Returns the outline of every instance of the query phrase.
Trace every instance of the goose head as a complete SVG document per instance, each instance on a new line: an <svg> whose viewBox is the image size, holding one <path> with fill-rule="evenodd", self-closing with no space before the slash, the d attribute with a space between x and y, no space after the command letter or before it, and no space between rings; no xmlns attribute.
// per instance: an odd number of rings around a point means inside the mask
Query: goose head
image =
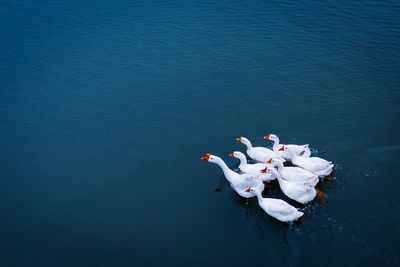
<svg viewBox="0 0 400 267"><path fill-rule="evenodd" d="M209 153L208 153L199 159L210 162L215 163L220 160L220 158Z"/></svg>
<svg viewBox="0 0 400 267"><path fill-rule="evenodd" d="M287 146L282 146L282 147L277 150L280 151L284 151L290 154L292 158L293 157L299 156L300 155L294 151L289 150ZM305 151L302 151L300 154L304 154Z"/></svg>
<svg viewBox="0 0 400 267"><path fill-rule="evenodd" d="M229 154L232 158L233 157L237 158L241 160L243 159L246 160L246 157L242 152L236 151L232 152Z"/></svg>
<svg viewBox="0 0 400 267"><path fill-rule="evenodd" d="M236 141L240 142L247 146L247 147L251 147L252 146L250 141L246 138L242 136L241 136L237 138L236 137Z"/></svg>
<svg viewBox="0 0 400 267"><path fill-rule="evenodd" d="M260 173L270 173L268 174L272 173L275 173L276 169L272 167L265 167L264 169L260 170Z"/></svg>
<svg viewBox="0 0 400 267"><path fill-rule="evenodd" d="M266 161L266 163L271 164L275 166L280 166L282 165L283 167L283 164L281 160L274 158L270 158L270 159Z"/></svg>
<svg viewBox="0 0 400 267"><path fill-rule="evenodd" d="M267 140L277 141L278 137L274 134L268 134L264 136L264 139Z"/></svg>
<svg viewBox="0 0 400 267"><path fill-rule="evenodd" d="M243 191L248 192L253 192L257 193L261 191L257 188L255 187L249 187L247 188Z"/></svg>
<svg viewBox="0 0 400 267"><path fill-rule="evenodd" d="M254 187L249 187L244 190L246 192L255 194L257 196L258 200L262 199L262 194L260 190L258 188Z"/></svg>
<svg viewBox="0 0 400 267"><path fill-rule="evenodd" d="M264 167L266 168L260 170L260 173L270 173L270 169L268 167Z"/></svg>
<svg viewBox="0 0 400 267"><path fill-rule="evenodd" d="M250 192L254 191L254 188L249 187L244 190L246 192Z"/></svg>
<svg viewBox="0 0 400 267"><path fill-rule="evenodd" d="M257 195L263 196L261 194L261 192L258 188L254 187L249 187L247 188L243 191L248 192L252 192L256 194Z"/></svg>

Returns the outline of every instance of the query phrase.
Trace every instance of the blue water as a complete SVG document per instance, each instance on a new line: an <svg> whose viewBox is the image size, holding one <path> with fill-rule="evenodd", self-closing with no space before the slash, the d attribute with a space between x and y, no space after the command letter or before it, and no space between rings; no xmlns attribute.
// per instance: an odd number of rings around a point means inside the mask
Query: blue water
<svg viewBox="0 0 400 267"><path fill-rule="evenodd" d="M400 171L400 123L400 5L398 1L181 1L17 1L1 0L0 5L0 259L0 266L272 266L399 265ZM234 167L236 161L227 155L233 150L245 150L234 138L245 135L256 145L270 145L261 136L274 132L286 143L309 143L317 155L336 162L336 176L320 185L327 198L322 202L305 207L306 218L303 224L290 227L267 217L253 200L247 204L237 197L226 182L218 166L201 161L199 157L208 152L219 155ZM280 195L277 187L267 190L266 195Z"/></svg>

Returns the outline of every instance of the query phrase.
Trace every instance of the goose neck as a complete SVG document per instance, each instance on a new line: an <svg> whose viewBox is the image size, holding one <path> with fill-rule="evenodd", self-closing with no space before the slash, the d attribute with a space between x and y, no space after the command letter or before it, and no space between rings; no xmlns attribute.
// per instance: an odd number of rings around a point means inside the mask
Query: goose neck
<svg viewBox="0 0 400 267"><path fill-rule="evenodd" d="M226 178L231 182L232 179L234 179L237 173L231 170L222 159L219 159L215 161L216 164L220 166Z"/></svg>
<svg viewBox="0 0 400 267"><path fill-rule="evenodd" d="M253 148L252 144L249 140L245 140L247 141L243 142L247 148L249 150Z"/></svg>
<svg viewBox="0 0 400 267"><path fill-rule="evenodd" d="M292 163L296 164L298 159L298 155L294 152L293 151L291 152L290 153Z"/></svg>
<svg viewBox="0 0 400 267"><path fill-rule="evenodd" d="M258 201L261 201L263 198L261 192L257 190L252 191L256 194Z"/></svg>
<svg viewBox="0 0 400 267"><path fill-rule="evenodd" d="M277 137L271 141L273 141L273 151L277 152L279 148L280 142L278 137Z"/></svg>
<svg viewBox="0 0 400 267"><path fill-rule="evenodd" d="M270 170L272 171L271 172L277 177L278 181L279 181L283 180L281 176L278 171L274 168Z"/></svg>
<svg viewBox="0 0 400 267"><path fill-rule="evenodd" d="M237 158L239 158L240 162L239 168L246 167L247 165L247 161L245 156L243 155L241 155Z"/></svg>
<svg viewBox="0 0 400 267"><path fill-rule="evenodd" d="M274 161L276 162L275 165L277 166L278 170L282 170L280 169L284 168L284 166L282 162L278 160Z"/></svg>

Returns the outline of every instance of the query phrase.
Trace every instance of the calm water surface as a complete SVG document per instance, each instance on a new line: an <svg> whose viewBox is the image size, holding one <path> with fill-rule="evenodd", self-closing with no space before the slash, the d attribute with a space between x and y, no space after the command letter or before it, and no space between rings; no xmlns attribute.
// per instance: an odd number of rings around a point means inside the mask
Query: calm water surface
<svg viewBox="0 0 400 267"><path fill-rule="evenodd" d="M400 157L400 105L400 5L398 1L232 1L205 2L189 1L17 1L1 0L0 5L0 150L0 266L273 266L285 264L293 266L318 265L399 265L400 213ZM200 161L199 157L208 152L221 156L232 166L237 162L228 157L229 152L244 148L234 140L239 135L247 136L256 145L269 145L261 136L274 132L286 143L310 143L315 153L336 163L336 177L321 185L326 195L325 201L305 207L305 224L289 227L270 218L252 200L247 205L237 197L225 181L218 166ZM267 191L266 195L283 197L276 187Z"/></svg>

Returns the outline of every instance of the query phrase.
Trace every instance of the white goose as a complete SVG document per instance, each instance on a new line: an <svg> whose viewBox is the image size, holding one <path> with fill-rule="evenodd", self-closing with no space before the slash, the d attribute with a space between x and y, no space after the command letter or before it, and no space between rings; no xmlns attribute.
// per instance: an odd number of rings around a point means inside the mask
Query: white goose
<svg viewBox="0 0 400 267"><path fill-rule="evenodd" d="M293 164L309 171L319 176L324 176L329 175L332 171L334 164L332 164L332 162L326 160L318 157L312 157L306 158L298 156L296 152L290 151L291 156L291 160ZM284 147L280 149L283 150L288 151L284 145Z"/></svg>
<svg viewBox="0 0 400 267"><path fill-rule="evenodd" d="M279 173L275 168L268 168L262 171L263 172L272 172L277 178L281 189L286 196L300 203L305 204L313 200L317 194L315 188L309 184L295 183L290 182L283 179Z"/></svg>
<svg viewBox="0 0 400 267"><path fill-rule="evenodd" d="M310 185L314 186L319 182L318 175L317 175L307 170L297 167L285 167L281 161L275 159L271 159L266 162L278 167L278 171L284 180L291 182L298 182L312 184Z"/></svg>
<svg viewBox="0 0 400 267"><path fill-rule="evenodd" d="M311 153L310 149L308 145L309 144L303 145L296 145L290 144L286 145L280 144L279 137L274 134L269 134L265 136L264 135L264 139L273 141L273 151L275 152L282 157L286 159L291 159L291 154L285 151L279 150L283 146L287 147L288 150L294 152L298 154L302 153L301 157L310 157Z"/></svg>
<svg viewBox="0 0 400 267"><path fill-rule="evenodd" d="M280 199L272 198L263 198L261 192L256 188L249 188L245 191L253 192L256 194L260 207L269 215L275 218L280 221L285 222L291 222L295 221L305 214L296 208L284 201Z"/></svg>
<svg viewBox="0 0 400 267"><path fill-rule="evenodd" d="M236 152L231 152L229 156L237 158L241 161L240 162L239 168L241 172L253 174L255 175L260 174L260 177L262 181L270 181L276 179L276 177L271 173L260 173L261 170L266 168L267 167L272 165L270 164L262 163L248 164L247 161L246 156L242 153L238 151L234 151Z"/></svg>
<svg viewBox="0 0 400 267"><path fill-rule="evenodd" d="M254 197L256 193L250 192L246 192L245 189L249 187L253 187L256 188L262 192L264 189L264 185L262 181L259 177L259 175L245 174L239 174L231 170L221 158L208 153L200 159L203 160L214 163L221 167L225 177L230 183L233 189L242 197L247 198Z"/></svg>
<svg viewBox="0 0 400 267"><path fill-rule="evenodd" d="M253 147L250 141L246 138L242 136L239 137L235 140L242 143L247 146L247 151L246 151L250 158L259 162L265 163L268 159L273 158L277 158L283 162L286 161L275 152L267 148L263 147Z"/></svg>

